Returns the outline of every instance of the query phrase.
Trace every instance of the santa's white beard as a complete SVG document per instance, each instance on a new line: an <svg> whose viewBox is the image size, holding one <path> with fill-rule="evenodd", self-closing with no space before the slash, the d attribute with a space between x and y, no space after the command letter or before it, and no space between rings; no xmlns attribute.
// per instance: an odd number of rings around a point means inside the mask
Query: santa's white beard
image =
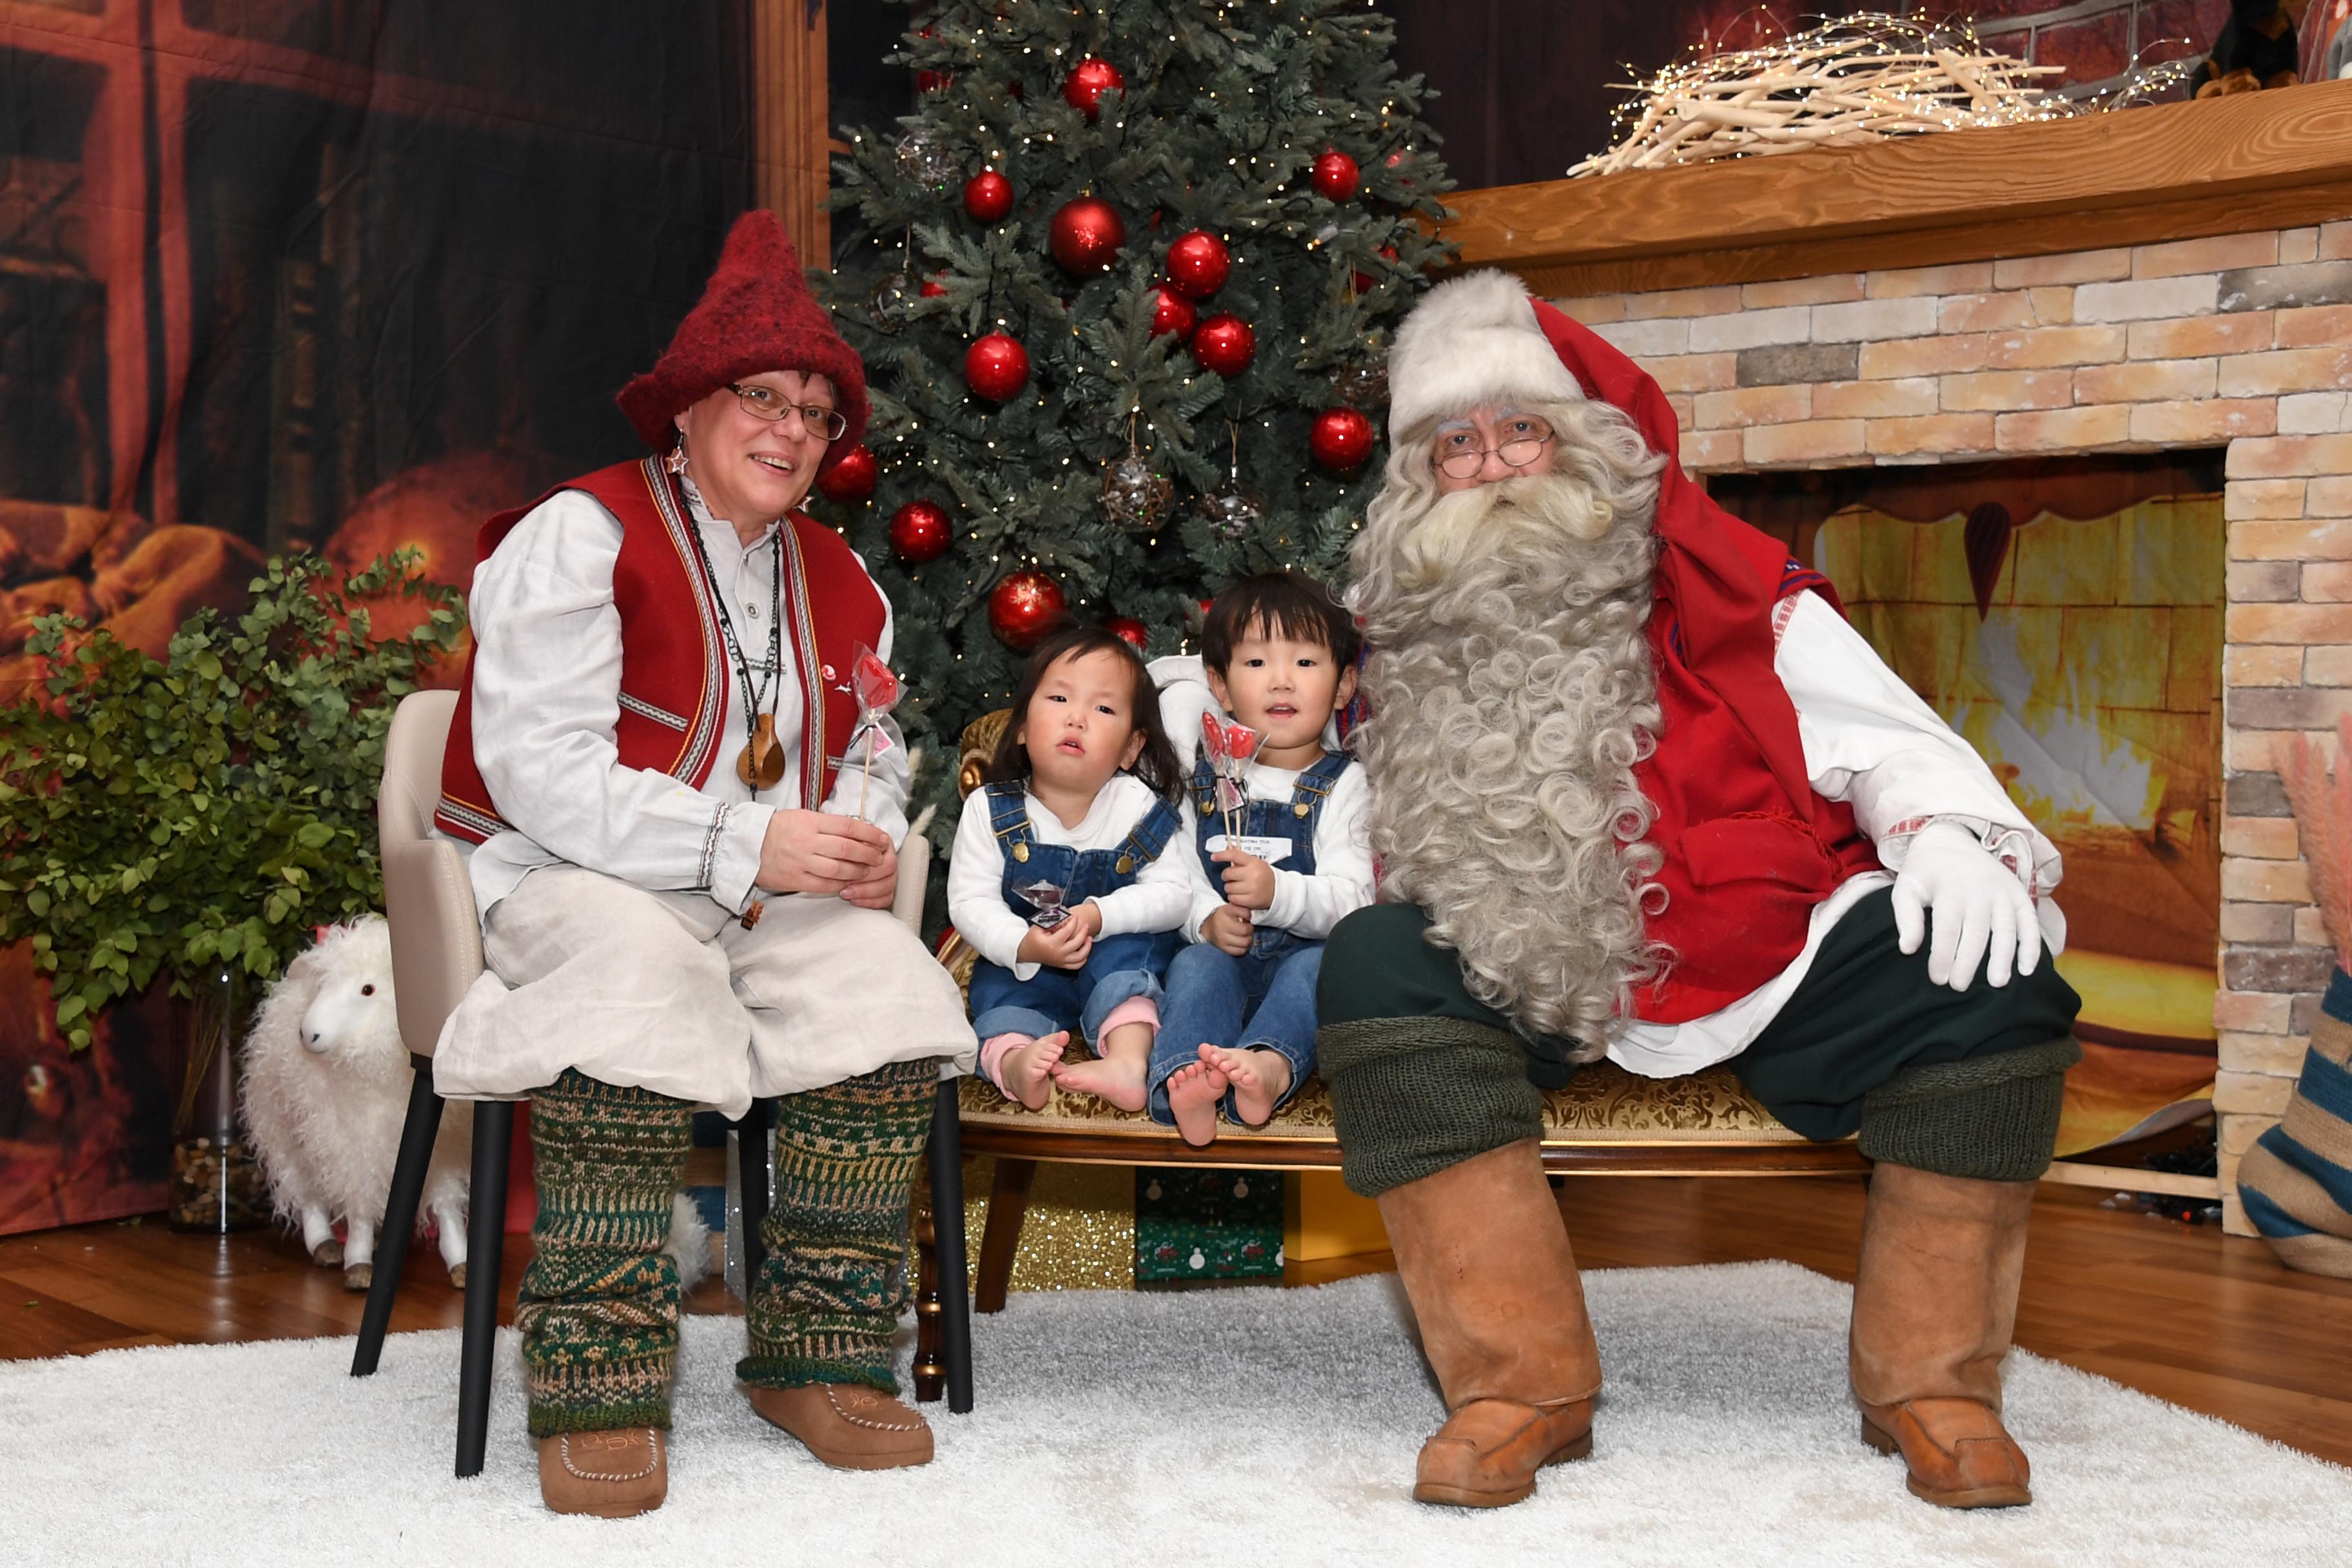
<svg viewBox="0 0 2352 1568"><path fill-rule="evenodd" d="M1480 486L1407 509L1381 506L1356 551L1356 602L1370 649L1362 681L1371 716L1354 742L1372 784L1371 838L1388 894L1418 903L1433 920L1432 940L1458 952L1470 992L1528 1033L1580 1040L1582 1060L1598 1055L1615 1017L1632 1013L1632 993L1662 967L1643 932L1642 888L1660 857L1639 842L1652 814L1631 773L1660 724L1645 626L1654 545L1648 505L1611 507L1579 476L1550 474Z"/></svg>

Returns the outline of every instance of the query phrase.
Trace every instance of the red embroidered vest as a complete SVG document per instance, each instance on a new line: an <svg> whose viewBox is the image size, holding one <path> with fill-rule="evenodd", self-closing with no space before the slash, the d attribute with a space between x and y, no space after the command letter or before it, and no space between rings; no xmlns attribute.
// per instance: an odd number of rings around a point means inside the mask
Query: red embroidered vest
<svg viewBox="0 0 2352 1568"><path fill-rule="evenodd" d="M614 570L614 593L622 625L623 657L615 742L622 765L671 774L698 789L721 755L731 767L743 738L721 734L730 689L729 659L690 534L694 521L658 458L604 468L557 488L527 507L498 513L478 537L478 562L487 560L523 515L563 489L578 489L594 498L622 523L623 540ZM803 699L800 763L803 805L815 810L829 792L841 758L830 748L846 743L857 718L849 676L859 647L878 647L886 615L884 599L849 547L829 529L795 511L782 531L785 626ZM470 661L446 744L436 826L476 844L510 826L482 779L474 757Z"/></svg>
<svg viewBox="0 0 2352 1568"><path fill-rule="evenodd" d="M1687 658L1669 573L1660 572L1648 634L1664 720L1655 752L1634 768L1635 781L1657 813L1645 840L1666 857L1654 879L1667 895L1665 907L1647 916L1646 934L1674 949L1674 963L1663 980L1637 994L1635 1014L1648 1023L1680 1024L1708 1015L1763 986L1792 963L1804 947L1812 910L1849 878L1878 866L1874 845L1857 829L1850 808L1815 795L1803 774L1795 710L1771 671L1772 645L1769 623L1752 646L1716 651L1711 682L1698 679ZM1760 580L1772 601L1811 589L1837 604L1825 578L1789 559L1780 542L1724 514L1712 526ZM1726 653L1762 668L1737 710L1724 696Z"/></svg>

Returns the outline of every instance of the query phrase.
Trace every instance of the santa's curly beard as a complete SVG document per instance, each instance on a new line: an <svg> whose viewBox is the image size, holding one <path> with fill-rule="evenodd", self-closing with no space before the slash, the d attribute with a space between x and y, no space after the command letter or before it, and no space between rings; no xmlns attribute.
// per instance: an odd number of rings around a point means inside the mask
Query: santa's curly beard
<svg viewBox="0 0 2352 1568"><path fill-rule="evenodd" d="M1431 940L1459 953L1470 993L1528 1034L1578 1040L1577 1060L1598 1058L1615 1019L1631 1016L1633 992L1660 973L1666 955L1643 937L1643 890L1662 858L1641 841L1654 813L1633 779L1661 723L1644 627L1650 610L1657 460L1619 410L1599 403L1537 409L1558 432L1553 472L1437 494L1427 434L1398 445L1354 555L1353 603L1370 650L1361 681L1371 716L1353 741L1372 784L1371 839L1388 896L1419 904L1432 919Z"/></svg>

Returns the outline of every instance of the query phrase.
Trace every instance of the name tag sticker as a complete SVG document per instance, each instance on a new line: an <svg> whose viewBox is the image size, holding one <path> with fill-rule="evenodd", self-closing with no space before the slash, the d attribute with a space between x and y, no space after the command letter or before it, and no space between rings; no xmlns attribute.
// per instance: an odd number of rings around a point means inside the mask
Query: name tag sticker
<svg viewBox="0 0 2352 1568"><path fill-rule="evenodd" d="M1274 865L1281 864L1292 853L1294 841L1286 837L1239 836L1229 840L1226 836L1220 834L1205 839L1206 849L1213 855L1231 846Z"/></svg>

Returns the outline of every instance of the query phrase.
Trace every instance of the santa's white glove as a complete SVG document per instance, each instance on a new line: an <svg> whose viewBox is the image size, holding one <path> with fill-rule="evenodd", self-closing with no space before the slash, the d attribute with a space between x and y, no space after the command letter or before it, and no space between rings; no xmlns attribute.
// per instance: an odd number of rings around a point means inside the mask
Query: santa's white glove
<svg viewBox="0 0 2352 1568"><path fill-rule="evenodd" d="M1974 835L1954 823L1932 823L1913 837L1891 894L1902 952L1915 953L1933 928L1927 971L1931 981L1964 993L1972 982L1981 959L1990 985L2005 986L2013 973L2032 974L2042 956L2042 935L2032 900L2015 873L1986 849Z"/></svg>

